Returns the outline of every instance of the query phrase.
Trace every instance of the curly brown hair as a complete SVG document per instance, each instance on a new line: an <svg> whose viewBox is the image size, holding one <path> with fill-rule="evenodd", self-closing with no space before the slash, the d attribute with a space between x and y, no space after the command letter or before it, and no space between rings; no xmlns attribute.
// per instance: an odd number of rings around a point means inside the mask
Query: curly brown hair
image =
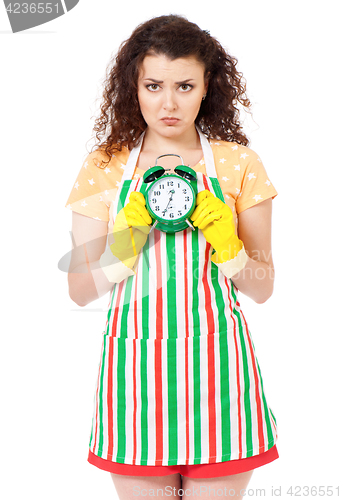
<svg viewBox="0 0 343 500"><path fill-rule="evenodd" d="M232 141L246 146L250 142L242 130L237 104L239 103L248 111L252 105L246 95L246 86L242 74L236 70L237 59L229 55L215 38L182 16L176 15L167 15L154 18L138 26L133 32L129 39L122 43L116 56L109 64L105 76L100 116L96 119L94 129L98 143L94 146L101 148L108 157L125 146L131 149L135 146L140 135L146 129L147 125L141 113L137 95L139 68L147 54L165 55L172 60L192 56L205 65L205 75L209 75L207 97L202 103L195 122L209 139Z"/></svg>

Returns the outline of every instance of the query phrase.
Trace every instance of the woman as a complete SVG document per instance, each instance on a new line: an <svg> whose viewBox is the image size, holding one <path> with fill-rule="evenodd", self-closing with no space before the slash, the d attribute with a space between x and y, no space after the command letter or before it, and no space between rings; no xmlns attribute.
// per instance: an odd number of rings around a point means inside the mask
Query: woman
<svg viewBox="0 0 343 500"><path fill-rule="evenodd" d="M110 302L101 356L88 462L110 472L120 499L171 492L178 497L200 496L208 499L217 489L241 497L254 469L276 459L276 423L265 397L259 368L246 322L237 300L238 289L260 304L272 295L274 274L271 250L271 221L272 199L277 195L259 158L251 149L240 124L237 104L250 108L242 76L236 69L236 62L210 34L178 15L155 18L139 26L122 46L108 70L101 113L95 127L99 146L86 160L67 203L73 211L73 236L75 245L69 275L70 297L82 307L111 290ZM197 191L196 207L191 217L193 227L174 233L167 233L151 226L153 221L146 207L143 176L160 155L177 154L196 172ZM167 155L163 161L163 168L173 170L175 158Z"/></svg>

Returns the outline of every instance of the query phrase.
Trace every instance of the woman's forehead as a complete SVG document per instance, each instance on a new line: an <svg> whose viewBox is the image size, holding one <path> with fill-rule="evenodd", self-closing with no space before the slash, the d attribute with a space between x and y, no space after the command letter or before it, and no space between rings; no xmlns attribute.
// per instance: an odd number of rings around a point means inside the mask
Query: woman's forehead
<svg viewBox="0 0 343 500"><path fill-rule="evenodd" d="M159 54L147 54L140 65L140 77L148 76L152 77L152 73L163 75L173 74L175 76L179 74L181 78L195 76L203 75L204 71L204 64L198 61L198 60L195 56L183 57L175 59L171 59L167 55Z"/></svg>

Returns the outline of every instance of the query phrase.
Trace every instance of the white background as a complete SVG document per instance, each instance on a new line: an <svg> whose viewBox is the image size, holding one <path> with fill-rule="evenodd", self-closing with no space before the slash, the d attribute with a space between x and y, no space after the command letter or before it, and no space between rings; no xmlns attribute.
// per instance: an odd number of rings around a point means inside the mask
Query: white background
<svg viewBox="0 0 343 500"><path fill-rule="evenodd" d="M159 14L181 13L217 38L238 59L253 105L254 120L247 123L252 148L259 154L279 195L274 201L273 224L273 250L277 276L274 295L266 304L258 305L241 295L241 303L248 319L263 376L268 400L278 421L280 459L256 471L248 488L265 488L265 498L271 498L272 488L282 488L281 499L291 498L286 491L291 486L342 486L342 372L341 368L342 304L341 240L342 126L342 5L340 1L245 1L221 0L211 3L175 1L169 3L109 0L82 0L71 12L54 21L25 32L12 34L2 3L0 7L1 87L1 199L2 221L1 270L2 295L1 334L1 487L4 500L32 498L36 500L117 498L109 474L88 464L87 457L95 385L108 297L98 300L82 310L69 299L66 274L58 270L58 260L69 251L71 214L64 206L88 149L105 70L111 56L139 23Z"/></svg>

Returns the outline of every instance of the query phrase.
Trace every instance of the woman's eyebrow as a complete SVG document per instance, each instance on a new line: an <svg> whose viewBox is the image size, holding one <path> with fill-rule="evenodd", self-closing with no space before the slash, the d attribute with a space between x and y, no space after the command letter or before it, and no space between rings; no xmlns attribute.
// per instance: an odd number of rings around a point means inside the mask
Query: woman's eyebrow
<svg viewBox="0 0 343 500"><path fill-rule="evenodd" d="M154 83L161 84L159 83L163 83L163 81L156 80L152 78L145 78L144 81L150 81Z"/></svg>
<svg viewBox="0 0 343 500"><path fill-rule="evenodd" d="M177 82L175 82L177 85L186 84L192 81L194 81L194 79L190 78L188 79L187 79Z"/></svg>
<svg viewBox="0 0 343 500"><path fill-rule="evenodd" d="M180 81L174 83L178 85L185 84L194 80L194 79L191 78ZM144 81L150 81L154 83L159 84L164 83L163 81L152 79L154 78L145 78Z"/></svg>

